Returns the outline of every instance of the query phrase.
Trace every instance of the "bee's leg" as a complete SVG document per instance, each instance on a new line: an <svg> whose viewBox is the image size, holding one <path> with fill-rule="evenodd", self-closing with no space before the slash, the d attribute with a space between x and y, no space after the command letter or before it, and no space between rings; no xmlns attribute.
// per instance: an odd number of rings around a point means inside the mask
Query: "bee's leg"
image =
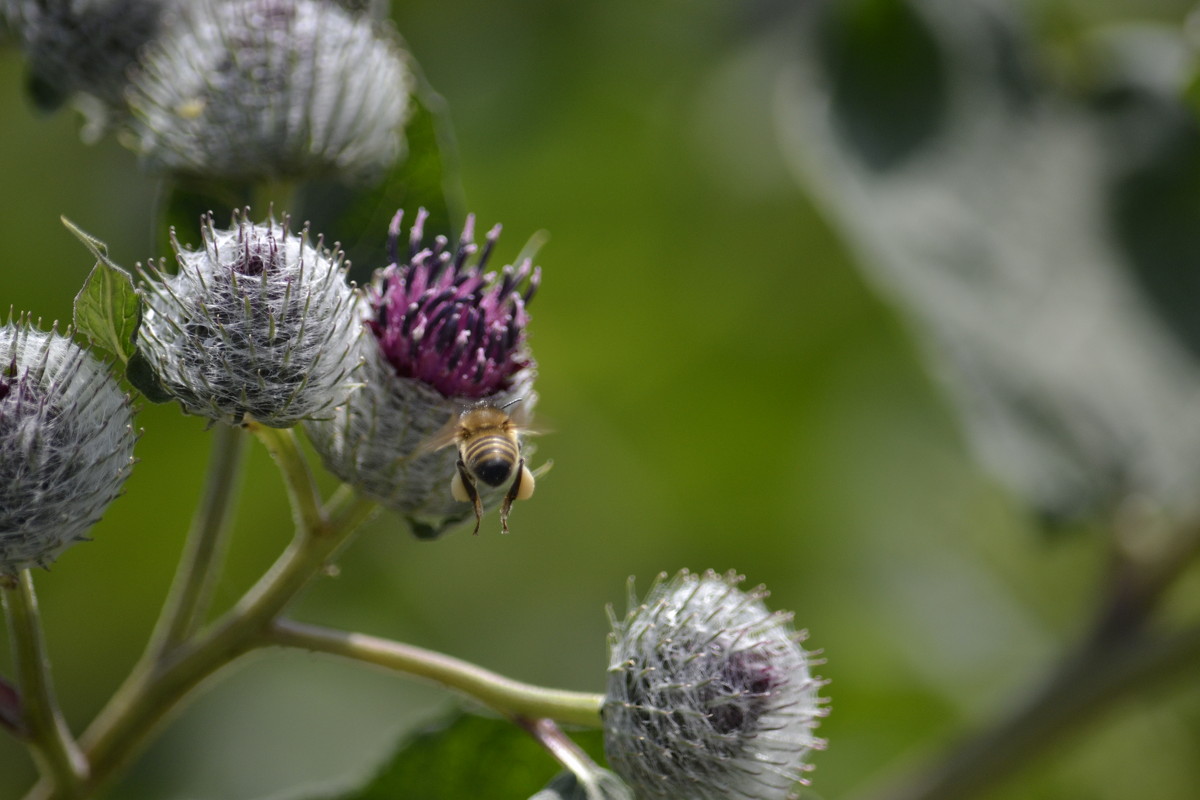
<svg viewBox="0 0 1200 800"><path fill-rule="evenodd" d="M482 517L483 513L482 503L475 485L473 478L467 470L463 461L460 457L456 463L458 473L458 477L462 488L465 492L469 501L472 502L476 519L473 535L477 535Z"/></svg>
<svg viewBox="0 0 1200 800"><path fill-rule="evenodd" d="M512 504L518 497L521 491L523 476L527 474L523 457L521 457L515 471L516 475L509 489L504 496L500 510L500 517L502 524L502 533L509 533L507 520Z"/></svg>

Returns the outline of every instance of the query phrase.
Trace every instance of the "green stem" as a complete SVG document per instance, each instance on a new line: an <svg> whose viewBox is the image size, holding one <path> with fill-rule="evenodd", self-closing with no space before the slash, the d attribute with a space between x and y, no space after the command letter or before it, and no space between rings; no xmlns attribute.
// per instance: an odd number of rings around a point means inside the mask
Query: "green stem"
<svg viewBox="0 0 1200 800"><path fill-rule="evenodd" d="M278 645L328 653L429 679L466 694L497 711L510 717L545 718L593 728L601 726L600 710L603 700L602 695L548 689L515 681L470 663L430 650L363 634L346 632L280 619L266 632L270 641Z"/></svg>
<svg viewBox="0 0 1200 800"><path fill-rule="evenodd" d="M296 518L303 521L287 549L261 579L233 607L202 632L192 634L160 657L143 659L84 734L79 742L92 768L83 785L84 793L93 792L127 765L176 708L206 680L252 650L263 645L272 622L316 575L321 574L331 558L378 508L374 502L357 495L349 498L328 519L294 508ZM298 470L294 460L302 458L292 437L272 437L282 456L283 474L293 501L312 489L307 470ZM27 796L27 800L64 800L76 796L43 779Z"/></svg>
<svg viewBox="0 0 1200 800"><path fill-rule="evenodd" d="M553 720L545 718L535 719L517 716L513 721L525 730L565 768L572 772L581 782L592 782L600 771L599 767L577 743L564 733Z"/></svg>
<svg viewBox="0 0 1200 800"><path fill-rule="evenodd" d="M297 212L298 195L301 181L278 180L268 182L260 182L256 184L252 193L251 216L255 219L266 219L269 212L273 214L278 222L283 223L282 214L288 214L294 227L296 223L294 216Z"/></svg>
<svg viewBox="0 0 1200 800"><path fill-rule="evenodd" d="M71 736L55 697L32 577L28 570L22 570L15 581L5 581L1 585L21 699L24 730L44 780L52 784L61 798L83 798L88 772L88 763Z"/></svg>
<svg viewBox="0 0 1200 800"><path fill-rule="evenodd" d="M1194 524L1165 537L1148 548L1137 546L1137 526L1117 529L1113 538L1103 597L1092 625L1090 639L1100 641L1130 635L1142 629L1162 596L1200 555L1200 528Z"/></svg>
<svg viewBox="0 0 1200 800"><path fill-rule="evenodd" d="M1200 553L1200 527L1193 525L1171 531L1170 535L1150 537L1135 516L1114 525L1109 541L1110 563L1090 629L1079 646L1067 654L1036 690L1015 705L1015 709L992 726L959 744L949 755L928 767L862 796L871 800L962 800L979 794L1008 778L1047 751L1053 744L1089 723L1124 696L1200 662L1200 626L1170 634L1153 634L1150 621L1163 595Z"/></svg>
<svg viewBox="0 0 1200 800"><path fill-rule="evenodd" d="M1172 673L1180 673L1200 662L1200 627L1153 639L1130 635L1118 641L1093 640L1069 659L1004 721L960 745L952 754L927 771L915 775L887 789L867 795L874 800L964 800L994 786L1068 735L1111 707L1116 700L1146 686L1155 686Z"/></svg>
<svg viewBox="0 0 1200 800"><path fill-rule="evenodd" d="M359 496L358 492L348 484L343 483L330 495L323 508L324 516L328 519L334 518L338 513L338 509L346 508L356 502Z"/></svg>
<svg viewBox="0 0 1200 800"><path fill-rule="evenodd" d="M216 425L205 488L190 529L185 547L171 590L147 652L148 657L158 659L177 646L200 627L208 610L224 557L240 479L246 437L240 428L226 425Z"/></svg>
<svg viewBox="0 0 1200 800"><path fill-rule="evenodd" d="M284 475L295 524L299 530L315 531L325 523L326 518L320 506L319 492L307 461L300 450L293 430L271 428L249 420L246 426L266 448Z"/></svg>
<svg viewBox="0 0 1200 800"><path fill-rule="evenodd" d="M271 622L324 566L355 529L349 526L338 529L323 529L311 534L301 531L277 561L237 605L197 637L181 644L166 660L136 669L80 740L93 769L85 787L94 790L124 767L176 707L201 683L260 644ZM39 784L27 799L68 797L51 787Z"/></svg>

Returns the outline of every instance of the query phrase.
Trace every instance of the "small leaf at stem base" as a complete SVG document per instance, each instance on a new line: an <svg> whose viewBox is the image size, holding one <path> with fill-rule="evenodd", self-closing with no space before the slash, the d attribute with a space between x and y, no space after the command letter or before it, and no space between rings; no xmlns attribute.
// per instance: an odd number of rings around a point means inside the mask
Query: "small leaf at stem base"
<svg viewBox="0 0 1200 800"><path fill-rule="evenodd" d="M109 258L105 243L88 234L64 217L63 223L95 256L97 261L76 297L74 303L74 327L88 339L92 345L108 351L124 362L128 362L136 349L135 340L141 317L141 304L131 274Z"/></svg>

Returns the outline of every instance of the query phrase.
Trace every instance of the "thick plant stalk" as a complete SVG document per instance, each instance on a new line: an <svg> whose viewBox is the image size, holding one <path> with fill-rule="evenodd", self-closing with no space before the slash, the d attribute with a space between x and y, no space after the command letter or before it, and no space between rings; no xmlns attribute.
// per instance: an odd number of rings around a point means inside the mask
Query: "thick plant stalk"
<svg viewBox="0 0 1200 800"><path fill-rule="evenodd" d="M235 507L246 437L241 428L218 424L214 429L213 447L204 491L197 509L171 592L155 632L150 652L159 657L170 651L201 626L219 573L226 547L228 531Z"/></svg>
<svg viewBox="0 0 1200 800"><path fill-rule="evenodd" d="M142 661L79 740L90 771L72 792L43 779L27 796L27 800L63 800L90 795L125 767L166 720L206 680L264 642L264 635L274 620L360 527L377 509L375 502L359 497L340 506L332 518L316 520L313 525L299 527L291 544L257 584L231 609L201 633L183 640L169 653ZM281 449L273 452L287 481L309 473L295 464L304 460L292 436L276 439ZM311 486L289 487L289 496L305 496L312 491Z"/></svg>
<svg viewBox="0 0 1200 800"><path fill-rule="evenodd" d="M88 777L88 763L68 730L55 696L32 577L29 570L22 570L15 579L0 579L0 592L3 596L21 698L23 732L34 753L44 780L52 784L60 798L82 798Z"/></svg>
<svg viewBox="0 0 1200 800"><path fill-rule="evenodd" d="M1138 538L1136 529L1118 527L1114 530L1109 576L1098 602L1096 617L1087 636L1030 695L1014 704L1013 710L990 727L967 739L943 758L929 766L860 796L860 800L961 800L978 795L1016 773L1047 752L1058 741L1081 728L1112 707L1116 701L1144 686L1155 685L1200 663L1200 625L1167 634L1151 632L1149 623L1163 594L1200 554L1200 531L1193 525L1164 540L1159 548L1147 550L1128 546Z"/></svg>
<svg viewBox="0 0 1200 800"><path fill-rule="evenodd" d="M1048 752L1054 744L1111 708L1114 701L1147 685L1153 685L1200 663L1200 626L1181 633L1156 638L1130 637L1122 642L1095 643L1083 648L1061 666L1042 686L1000 723L961 744L956 750L927 770L890 783L886 788L861 796L861 800L961 800L976 797Z"/></svg>
<svg viewBox="0 0 1200 800"><path fill-rule="evenodd" d="M600 711L603 695L549 689L515 681L470 663L431 650L367 635L336 630L280 619L271 628L267 635L273 644L333 654L431 680L461 692L509 717L549 718L562 722L595 728L601 726Z"/></svg>

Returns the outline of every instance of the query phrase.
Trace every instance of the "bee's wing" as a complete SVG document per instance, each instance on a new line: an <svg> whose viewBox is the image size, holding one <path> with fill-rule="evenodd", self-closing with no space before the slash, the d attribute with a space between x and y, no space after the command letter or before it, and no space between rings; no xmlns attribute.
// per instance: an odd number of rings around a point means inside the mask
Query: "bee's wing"
<svg viewBox="0 0 1200 800"><path fill-rule="evenodd" d="M418 451L424 453L433 452L454 444L458 438L460 431L460 414L452 414L445 425L419 444Z"/></svg>

